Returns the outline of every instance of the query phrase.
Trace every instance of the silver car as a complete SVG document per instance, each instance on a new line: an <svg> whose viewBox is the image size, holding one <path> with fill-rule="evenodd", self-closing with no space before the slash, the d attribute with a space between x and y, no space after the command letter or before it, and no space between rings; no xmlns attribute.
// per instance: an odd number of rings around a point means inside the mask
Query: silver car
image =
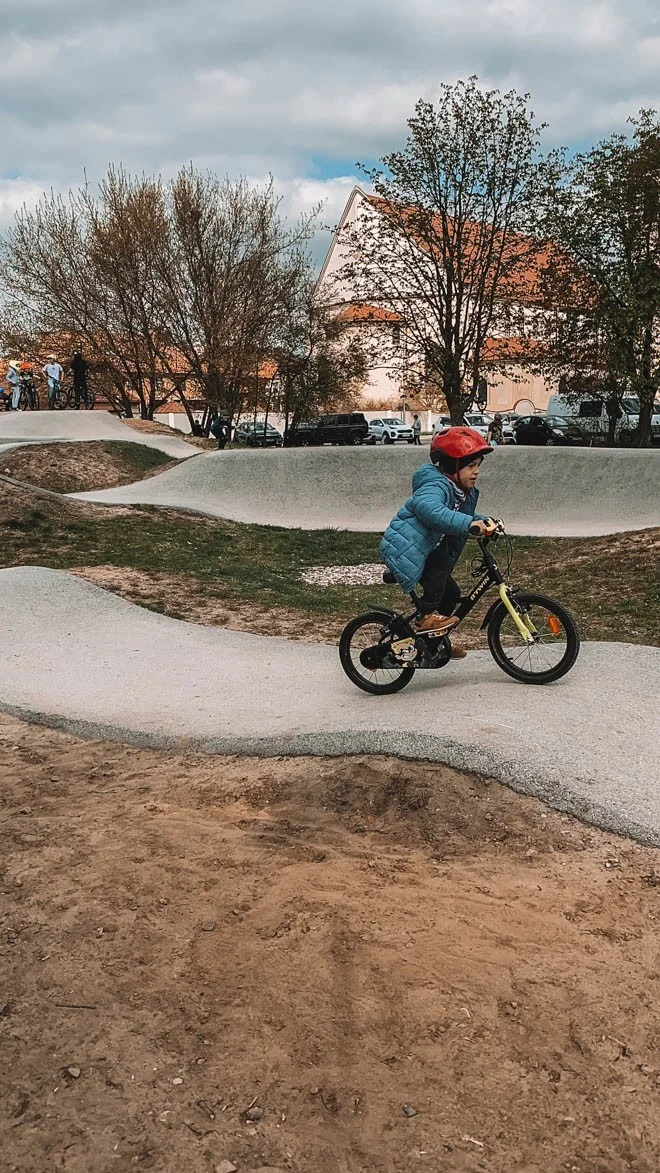
<svg viewBox="0 0 660 1173"><path fill-rule="evenodd" d="M391 417L371 420L369 424L370 434L385 444L392 444L398 441L404 441L412 444L414 437L412 427L398 418Z"/></svg>

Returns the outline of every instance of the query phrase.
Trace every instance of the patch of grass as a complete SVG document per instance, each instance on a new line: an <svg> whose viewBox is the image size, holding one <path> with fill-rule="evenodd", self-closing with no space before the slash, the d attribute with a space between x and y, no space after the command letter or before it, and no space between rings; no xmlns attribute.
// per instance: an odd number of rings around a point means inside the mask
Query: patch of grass
<svg viewBox="0 0 660 1173"><path fill-rule="evenodd" d="M40 445L27 445L1 454L0 470L18 480L40 487L63 493L75 492L107 487L142 479L162 469L172 463L170 457L157 449L130 441L90 441L77 443L56 443Z"/></svg>
<svg viewBox="0 0 660 1173"><path fill-rule="evenodd" d="M4 521L0 559L3 565L33 563L58 568L107 565L151 572L170 572L190 576L191 589L217 599L292 609L307 615L347 618L374 602L399 607L405 602L399 588L382 586L321 588L301 582L298 574L309 566L379 562L380 535L331 530L303 531L217 521L153 507L134 507L115 512L73 502L39 501L25 492L13 494L0 486L0 523ZM512 579L517 585L534 588L557 598L575 613L585 638L660 644L660 593L656 568L660 530L589 539L515 539ZM469 558L463 557L457 576L463 586L469 583ZM491 601L488 595L480 613Z"/></svg>
<svg viewBox="0 0 660 1173"><path fill-rule="evenodd" d="M165 465L172 463L171 457L157 448L150 447L145 444L121 441L108 441L103 443L104 450L110 455L119 451L126 469L135 472L136 476L144 475L161 468Z"/></svg>

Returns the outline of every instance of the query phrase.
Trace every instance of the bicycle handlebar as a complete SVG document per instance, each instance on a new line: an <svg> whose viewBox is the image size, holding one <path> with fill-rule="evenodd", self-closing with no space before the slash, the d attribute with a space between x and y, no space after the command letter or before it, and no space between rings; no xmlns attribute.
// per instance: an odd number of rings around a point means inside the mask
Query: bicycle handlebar
<svg viewBox="0 0 660 1173"><path fill-rule="evenodd" d="M501 519L488 519L492 524L492 530L486 534L482 534L477 524L473 522L469 527L468 533L473 536L481 538L483 540L495 540L505 532L504 524Z"/></svg>

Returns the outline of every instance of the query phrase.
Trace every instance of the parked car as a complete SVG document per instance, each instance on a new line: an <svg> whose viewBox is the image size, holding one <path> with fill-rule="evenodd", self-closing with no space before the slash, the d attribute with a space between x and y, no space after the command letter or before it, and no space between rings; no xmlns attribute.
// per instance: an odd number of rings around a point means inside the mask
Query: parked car
<svg viewBox="0 0 660 1173"><path fill-rule="evenodd" d="M565 400L559 395L552 395L548 404L548 414L558 414L570 421L574 421L588 435L601 441L607 437L609 421L605 402L597 399ZM615 428L615 439L623 446L629 446L633 441L635 431L638 425L640 408L639 399L633 396L626 396L621 399L618 419ZM651 421L651 434L653 443L660 443L660 405L654 405Z"/></svg>
<svg viewBox="0 0 660 1173"><path fill-rule="evenodd" d="M412 427L398 418L386 418L370 420L369 431L374 436L376 441L380 440L385 444L392 444L398 441L404 441L412 444L414 439Z"/></svg>
<svg viewBox="0 0 660 1173"><path fill-rule="evenodd" d="M465 424L478 432L485 441L493 416L483 413L468 413L464 416ZM433 426L433 434L444 432L453 426L449 415L441 415L435 422ZM513 427L503 418L503 440L505 444L517 442Z"/></svg>
<svg viewBox="0 0 660 1173"><path fill-rule="evenodd" d="M252 447L272 447L281 446L283 442L282 434L274 427L259 421L246 421L238 424L234 432L234 441Z"/></svg>
<svg viewBox="0 0 660 1173"><path fill-rule="evenodd" d="M587 438L581 429L572 422L559 415L538 413L534 415L523 417L514 425L517 444L522 445L583 445L587 443Z"/></svg>
<svg viewBox="0 0 660 1173"><path fill-rule="evenodd" d="M342 413L324 415L312 420L299 422L295 428L289 430L285 442L289 446L315 446L330 443L340 445L359 445L366 442L375 443L375 438L370 435L369 425L363 413Z"/></svg>

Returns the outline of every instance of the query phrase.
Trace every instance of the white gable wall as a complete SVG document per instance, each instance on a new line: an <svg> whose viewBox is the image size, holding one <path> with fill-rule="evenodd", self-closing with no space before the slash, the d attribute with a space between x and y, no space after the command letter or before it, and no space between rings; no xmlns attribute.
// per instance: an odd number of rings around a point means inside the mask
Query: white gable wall
<svg viewBox="0 0 660 1173"><path fill-rule="evenodd" d="M317 291L331 304L331 312L336 313L356 303L356 292L342 274L343 267L350 261L350 250L341 230L354 225L364 215L378 216L377 211L366 201L364 192L356 187L352 192L335 233L317 283ZM350 336L365 330L372 356L372 360L363 389L363 407L367 411L380 410L388 405L391 410L398 410L401 394L402 375L393 359L389 324L366 324L345 327ZM488 377L488 407L494 410L513 410L521 403L523 411L528 411L531 403L537 410L546 408L550 396L556 389L551 383L520 368L512 379L497 372Z"/></svg>

